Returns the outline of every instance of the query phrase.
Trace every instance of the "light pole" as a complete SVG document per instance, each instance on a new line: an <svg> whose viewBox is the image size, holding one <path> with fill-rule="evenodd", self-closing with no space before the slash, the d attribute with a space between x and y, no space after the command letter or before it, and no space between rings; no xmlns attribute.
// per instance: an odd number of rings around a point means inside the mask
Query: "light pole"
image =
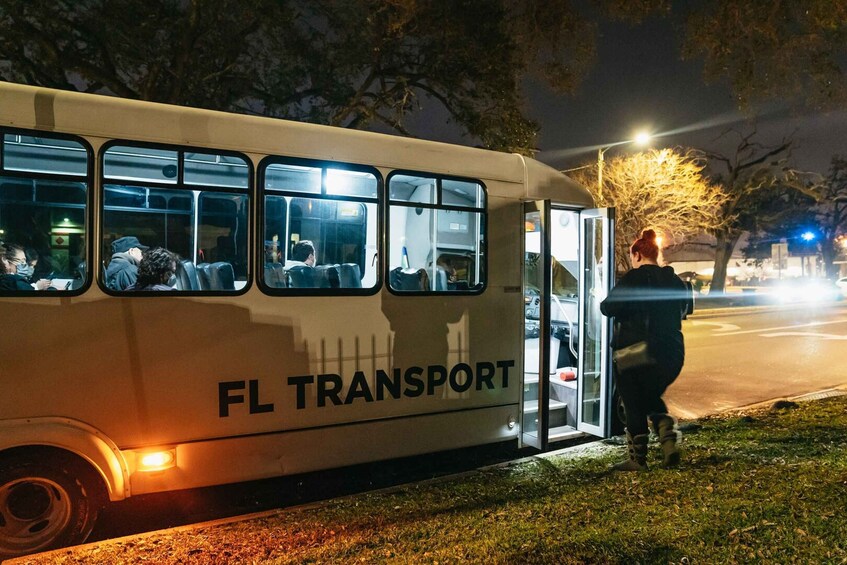
<svg viewBox="0 0 847 565"><path fill-rule="evenodd" d="M598 182L597 199L598 201L602 200L603 186L604 154L607 150L613 147L626 144L633 143L639 146L645 146L651 141L651 135L645 131L637 133L633 139L622 141L598 148L597 166L598 168Z"/></svg>

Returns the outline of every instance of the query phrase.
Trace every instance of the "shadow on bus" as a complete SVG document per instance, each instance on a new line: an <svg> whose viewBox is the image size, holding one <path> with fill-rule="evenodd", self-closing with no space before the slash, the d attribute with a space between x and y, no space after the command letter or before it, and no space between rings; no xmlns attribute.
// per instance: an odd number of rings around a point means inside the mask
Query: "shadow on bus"
<svg viewBox="0 0 847 565"><path fill-rule="evenodd" d="M234 484L136 496L120 502L110 504L103 512L96 527L87 541L91 542L140 533L278 508L283 508L451 475L537 453L529 448L520 451L514 441L504 443L465 448L424 455L262 480Z"/></svg>

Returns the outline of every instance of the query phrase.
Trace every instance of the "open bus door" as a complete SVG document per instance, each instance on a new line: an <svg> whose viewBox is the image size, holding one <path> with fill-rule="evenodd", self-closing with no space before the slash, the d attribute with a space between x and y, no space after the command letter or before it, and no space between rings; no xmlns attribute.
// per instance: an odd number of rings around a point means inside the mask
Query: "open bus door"
<svg viewBox="0 0 847 565"><path fill-rule="evenodd" d="M612 210L573 210L544 200L524 203L524 244L523 253L525 314L521 444L545 450L549 442L587 433L600 436L608 435L611 411L610 322L600 313L599 304L609 291L614 263Z"/></svg>
<svg viewBox="0 0 847 565"><path fill-rule="evenodd" d="M549 424L550 338L551 331L550 316L551 259L550 246L550 231L551 201L545 200L524 203L524 213L523 288L525 303L524 358L521 433L521 445L527 445L542 450L547 449Z"/></svg>
<svg viewBox="0 0 847 565"><path fill-rule="evenodd" d="M578 397L577 429L601 437L609 436L611 421L611 351L609 346L611 338L611 320L600 313L600 304L613 286L614 266L614 208L581 210L580 215L580 246L579 261L580 267L579 336L577 385Z"/></svg>

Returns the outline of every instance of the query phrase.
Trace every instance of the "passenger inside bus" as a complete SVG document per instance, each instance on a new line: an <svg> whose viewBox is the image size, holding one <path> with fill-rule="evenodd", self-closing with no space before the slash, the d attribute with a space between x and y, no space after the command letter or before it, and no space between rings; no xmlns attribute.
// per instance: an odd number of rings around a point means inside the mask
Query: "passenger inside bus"
<svg viewBox="0 0 847 565"><path fill-rule="evenodd" d="M128 290L147 291L172 291L176 282L176 275L178 259L173 253L163 248L154 248L144 252L138 267L136 283Z"/></svg>
<svg viewBox="0 0 847 565"><path fill-rule="evenodd" d="M105 282L107 287L113 290L123 291L129 289L135 285L139 266L144 252L148 247L140 243L136 236L125 236L114 241L111 245L112 256L105 274Z"/></svg>
<svg viewBox="0 0 847 565"><path fill-rule="evenodd" d="M316 257L315 248L313 242L309 240L302 240L295 244L292 250L291 259L287 260L284 267L284 271L289 271L293 268L298 267L314 267L316 262Z"/></svg>
<svg viewBox="0 0 847 565"><path fill-rule="evenodd" d="M25 272L21 273L24 277L26 281L30 283L36 290L46 290L52 287L50 278L41 278L33 280L39 260L39 256L36 250L30 247L24 249L27 263Z"/></svg>
<svg viewBox="0 0 847 565"><path fill-rule="evenodd" d="M30 284L29 279L32 275L32 270L27 260L24 248L15 244L0 244L0 291L23 291L46 290L50 288L51 280L41 279L34 284Z"/></svg>

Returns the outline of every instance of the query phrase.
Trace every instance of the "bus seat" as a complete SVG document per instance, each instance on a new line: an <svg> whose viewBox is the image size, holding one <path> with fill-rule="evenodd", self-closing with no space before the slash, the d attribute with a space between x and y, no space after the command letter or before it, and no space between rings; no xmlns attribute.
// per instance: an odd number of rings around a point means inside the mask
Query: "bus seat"
<svg viewBox="0 0 847 565"><path fill-rule="evenodd" d="M394 290L405 291L430 291L429 278L424 269L403 269L399 267L394 269L390 273L390 282L391 286Z"/></svg>
<svg viewBox="0 0 847 565"><path fill-rule="evenodd" d="M197 271L193 262L187 259L183 259L178 262L176 275L177 279L177 289L181 290L192 291L200 290Z"/></svg>
<svg viewBox="0 0 847 565"><path fill-rule="evenodd" d="M315 280L316 285L320 288L340 288L339 265L327 264L325 265L320 265L314 268Z"/></svg>
<svg viewBox="0 0 847 565"><path fill-rule="evenodd" d="M339 266L339 272L340 286L343 288L361 288L362 284L361 279L361 273L359 265L356 263L344 263Z"/></svg>
<svg viewBox="0 0 847 565"><path fill-rule="evenodd" d="M74 278L71 283L70 290L76 290L82 287L86 280L87 269L87 265L84 260L77 265L76 272Z"/></svg>
<svg viewBox="0 0 847 565"><path fill-rule="evenodd" d="M264 274L265 284L272 288L282 288L286 287L285 277L283 270L283 265L280 263L265 263Z"/></svg>
<svg viewBox="0 0 847 565"><path fill-rule="evenodd" d="M295 288L316 288L314 272L314 268L307 266L298 266L290 268L287 272L290 287Z"/></svg>
<svg viewBox="0 0 847 565"><path fill-rule="evenodd" d="M436 288L435 286L436 291L445 291L449 289L448 284L448 280L447 273L445 269L437 265L436 270Z"/></svg>
<svg viewBox="0 0 847 565"><path fill-rule="evenodd" d="M199 289L202 291L210 290L209 263L200 263L196 265L196 270L198 277L198 281Z"/></svg>
<svg viewBox="0 0 847 565"><path fill-rule="evenodd" d="M234 271L232 265L227 262L215 262L210 265L208 269L210 286L210 290L219 290L230 291L235 290L234 279Z"/></svg>

